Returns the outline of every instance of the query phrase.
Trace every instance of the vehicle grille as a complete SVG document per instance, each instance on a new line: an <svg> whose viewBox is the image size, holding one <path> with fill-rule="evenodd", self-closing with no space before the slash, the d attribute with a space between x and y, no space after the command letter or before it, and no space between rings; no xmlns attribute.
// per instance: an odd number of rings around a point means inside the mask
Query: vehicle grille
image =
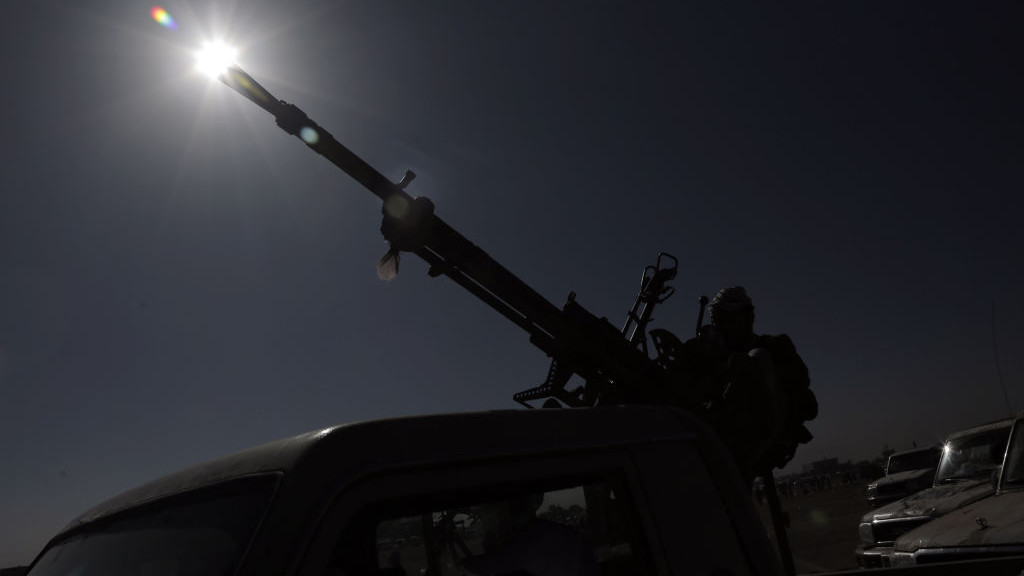
<svg viewBox="0 0 1024 576"><path fill-rule="evenodd" d="M882 544L894 542L898 538L905 533L931 520L931 516L918 516L920 517L903 518L894 520L878 521L873 524L873 532L876 543Z"/></svg>

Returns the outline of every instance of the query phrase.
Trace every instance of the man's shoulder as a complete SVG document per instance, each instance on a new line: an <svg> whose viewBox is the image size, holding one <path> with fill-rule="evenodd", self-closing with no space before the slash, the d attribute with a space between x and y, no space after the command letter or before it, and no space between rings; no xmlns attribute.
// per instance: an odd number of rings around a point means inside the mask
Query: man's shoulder
<svg viewBox="0 0 1024 576"><path fill-rule="evenodd" d="M755 338L757 347L767 348L768 350L776 353L785 352L796 354L796 350L795 345L790 337L786 334L766 335L757 335Z"/></svg>
<svg viewBox="0 0 1024 576"><path fill-rule="evenodd" d="M757 347L766 349L771 355L778 367L794 378L798 371L800 379L807 379L807 369L792 340L786 333L776 335L757 335Z"/></svg>

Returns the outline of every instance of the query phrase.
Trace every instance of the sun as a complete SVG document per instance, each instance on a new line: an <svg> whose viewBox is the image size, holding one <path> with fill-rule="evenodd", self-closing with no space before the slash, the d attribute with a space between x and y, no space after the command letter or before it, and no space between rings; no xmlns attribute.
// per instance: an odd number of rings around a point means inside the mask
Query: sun
<svg viewBox="0 0 1024 576"><path fill-rule="evenodd" d="M228 67L233 64L237 54L237 50L221 41L214 41L210 42L206 42L203 46L196 54L196 69L208 76L212 78L216 78L225 72Z"/></svg>

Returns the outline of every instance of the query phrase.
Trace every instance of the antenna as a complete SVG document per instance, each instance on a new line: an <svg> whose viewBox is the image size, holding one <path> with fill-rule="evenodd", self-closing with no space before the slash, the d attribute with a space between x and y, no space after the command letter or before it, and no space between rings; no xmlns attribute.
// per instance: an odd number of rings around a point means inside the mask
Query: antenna
<svg viewBox="0 0 1024 576"><path fill-rule="evenodd" d="M1009 416L1013 417L1014 415L1007 393L1001 369L998 352L995 324L995 303L993 299L991 306L991 321L992 343L996 370L999 382L1004 398Z"/></svg>

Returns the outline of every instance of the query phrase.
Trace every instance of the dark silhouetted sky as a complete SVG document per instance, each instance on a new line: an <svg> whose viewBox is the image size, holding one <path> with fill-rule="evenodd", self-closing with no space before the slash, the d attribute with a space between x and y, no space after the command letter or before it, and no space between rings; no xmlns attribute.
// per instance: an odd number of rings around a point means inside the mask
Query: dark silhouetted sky
<svg viewBox="0 0 1024 576"><path fill-rule="evenodd" d="M433 198L440 216L557 305L574 289L585 307L619 325L635 297L642 269L664 250L681 259L676 297L658 309L656 325L689 335L699 296L742 283L756 301L759 332L790 334L809 367L822 410L793 466L824 457L867 459L883 450L940 441L948 432L1006 415L993 346L994 333L1012 411L1024 408L1022 217L1024 213L1024 92L1020 3L911 2L663 3L417 0L167 1L178 30L163 29L148 16L152 5L126 0L9 0L0 9L0 519L0 566L27 562L73 516L117 492L185 466L277 438L337 423L396 415L515 407L510 395L543 380L548 362L521 331L447 279L429 279L422 263L408 256L397 281L381 283L373 267L386 248L379 232L379 200L275 126L271 117L230 90L193 72L193 52L204 38L224 37L242 49L237 61L278 97L296 103L349 147L396 181L407 168L419 174L409 192Z"/></svg>

